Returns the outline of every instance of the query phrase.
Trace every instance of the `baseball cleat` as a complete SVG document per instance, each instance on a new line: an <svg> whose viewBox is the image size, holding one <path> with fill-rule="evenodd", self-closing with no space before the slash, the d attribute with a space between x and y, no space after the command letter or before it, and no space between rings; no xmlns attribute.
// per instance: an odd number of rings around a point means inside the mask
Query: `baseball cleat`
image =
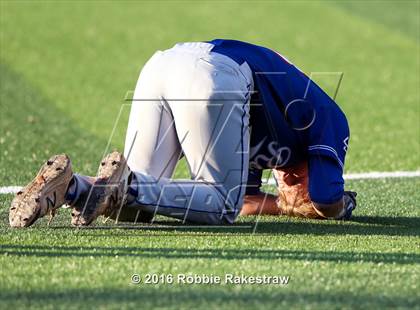
<svg viewBox="0 0 420 310"><path fill-rule="evenodd" d="M77 226L89 226L99 215L111 216L115 212L116 212L125 204L129 178L131 172L123 155L118 152L113 152L109 154L102 160L96 180L88 194L87 198L83 204L78 206L75 206L72 211L72 225Z"/></svg>
<svg viewBox="0 0 420 310"><path fill-rule="evenodd" d="M70 160L68 156L63 154L53 156L42 166L37 175L27 186L17 193L11 204L9 215L9 222L11 227L27 227L33 224L37 219L42 217L49 213L51 221L57 209L66 203L65 197L68 186L73 176Z"/></svg>

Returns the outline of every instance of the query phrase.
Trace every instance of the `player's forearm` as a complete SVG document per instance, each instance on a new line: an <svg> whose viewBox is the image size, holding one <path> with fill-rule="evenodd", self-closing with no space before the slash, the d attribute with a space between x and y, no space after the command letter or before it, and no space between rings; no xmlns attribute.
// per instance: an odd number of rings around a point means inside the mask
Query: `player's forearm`
<svg viewBox="0 0 420 310"><path fill-rule="evenodd" d="M277 196L270 194L266 193L262 193L257 195L245 195L243 206L240 215L257 215L261 214L270 215L279 215L280 211L277 205Z"/></svg>
<svg viewBox="0 0 420 310"><path fill-rule="evenodd" d="M278 200L278 208L280 209L280 213L285 215L298 217L309 218L323 219L334 218L338 218L342 216L345 211L343 199L331 204L321 204L313 202L310 200L309 196L296 196L292 199L284 195L284 193L280 193Z"/></svg>
<svg viewBox="0 0 420 310"><path fill-rule="evenodd" d="M332 204L323 204L313 203L313 206L316 212L321 216L325 218L338 218L342 217L345 212L344 200L340 198L340 200Z"/></svg>
<svg viewBox="0 0 420 310"><path fill-rule="evenodd" d="M308 197L300 196L302 197L295 197L292 202L289 197L285 197L281 192L279 197L266 193L262 193L257 195L245 195L244 202L240 215L280 215L280 214L297 217L324 219L331 218L337 218L341 217L344 211L344 201L342 199L332 204L323 204L315 203L309 200Z"/></svg>
<svg viewBox="0 0 420 310"><path fill-rule="evenodd" d="M279 210L279 214L285 215L293 217L311 218L318 219L324 219L324 217L317 212L312 202L297 201L294 203L289 203L283 199L279 198L277 202L277 207Z"/></svg>

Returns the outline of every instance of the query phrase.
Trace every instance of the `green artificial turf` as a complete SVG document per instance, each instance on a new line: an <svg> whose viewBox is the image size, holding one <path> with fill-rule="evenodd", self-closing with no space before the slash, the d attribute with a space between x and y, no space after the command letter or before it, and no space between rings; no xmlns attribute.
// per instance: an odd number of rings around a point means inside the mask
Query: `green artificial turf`
<svg viewBox="0 0 420 310"><path fill-rule="evenodd" d="M340 72L345 73L336 100L348 116L351 128L351 141L345 172L419 170L420 136L419 86L420 82L419 1L363 1L205 2L174 1L150 2L116 2L106 1L74 2L0 1L0 186L21 185L29 181L45 159L55 153L67 152L71 157L75 171L94 175L103 153L113 148L122 149L129 106L124 99L133 89L140 69L155 50L168 48L180 41L208 40L219 37L243 40L268 46L282 53L316 80L330 95L334 94ZM116 226L109 222L86 229L74 229L69 226L69 211L64 209L50 227L42 220L29 229L9 229L6 214L13 195L0 195L0 308L153 308L320 308L419 308L420 240L419 178L406 179L349 181L347 187L358 192L359 205L352 222L302 220L282 217L240 218L235 226L219 228L186 227L172 220L159 217L154 225ZM129 277L133 274L203 274L290 275L289 285L133 285ZM188 176L184 165L180 165L175 176Z"/></svg>
<svg viewBox="0 0 420 310"><path fill-rule="evenodd" d="M419 224L420 211L418 207L420 179L405 180L350 181L349 187L359 192L359 206L352 222L304 220L281 217L241 218L235 226L221 228L186 227L159 217L154 225L130 226L98 223L90 229L69 229L69 210L63 210L49 228L44 219L28 229L13 230L7 227L6 210L2 209L2 220L0 228L0 280L0 301L5 308L33 306L56 308L100 307L117 309L135 307L149 308L156 307L179 309L184 308L208 307L213 309L228 308L342 308L418 307L420 301L419 290L420 273ZM290 277L288 285L243 285L131 284L130 277L135 273L145 276L149 273L162 274L202 274L223 276L227 273L250 275L281 275ZM11 197L2 196L2 204L9 204Z"/></svg>

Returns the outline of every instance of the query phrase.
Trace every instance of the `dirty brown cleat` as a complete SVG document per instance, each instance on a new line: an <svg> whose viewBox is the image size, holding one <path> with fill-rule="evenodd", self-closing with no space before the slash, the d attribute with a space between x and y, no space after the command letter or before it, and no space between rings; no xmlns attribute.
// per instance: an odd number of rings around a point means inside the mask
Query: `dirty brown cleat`
<svg viewBox="0 0 420 310"><path fill-rule="evenodd" d="M33 224L37 219L49 214L52 218L59 207L66 203L65 197L68 186L73 176L70 158L64 154L52 156L41 168L36 176L27 186L17 193L11 204L9 215L9 222L11 227L27 227Z"/></svg>
<svg viewBox="0 0 420 310"><path fill-rule="evenodd" d="M124 206L126 199L126 195L130 170L124 157L121 153L115 151L109 154L102 160L96 180L83 204L79 206L75 206L72 211L72 225L77 226L88 226L100 215L110 216Z"/></svg>

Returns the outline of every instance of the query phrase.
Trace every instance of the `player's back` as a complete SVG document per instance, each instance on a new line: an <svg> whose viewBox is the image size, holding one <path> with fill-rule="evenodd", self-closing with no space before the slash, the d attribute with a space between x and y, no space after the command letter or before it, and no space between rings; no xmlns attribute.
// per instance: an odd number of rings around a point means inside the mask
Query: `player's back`
<svg viewBox="0 0 420 310"><path fill-rule="evenodd" d="M293 158L298 161L309 153L316 153L332 157L343 165L349 134L348 124L345 115L334 101L315 83L294 65L278 53L268 48L244 42L233 40L216 39L208 42L214 45L211 51L228 56L240 64L247 62L253 73L255 94L251 98L251 105L261 105L263 109L254 109L254 116L251 110L251 124L260 128L257 140L261 140L265 134L270 136L282 145L289 146L293 150L290 160L292 165ZM255 135L251 145L257 143Z"/></svg>

